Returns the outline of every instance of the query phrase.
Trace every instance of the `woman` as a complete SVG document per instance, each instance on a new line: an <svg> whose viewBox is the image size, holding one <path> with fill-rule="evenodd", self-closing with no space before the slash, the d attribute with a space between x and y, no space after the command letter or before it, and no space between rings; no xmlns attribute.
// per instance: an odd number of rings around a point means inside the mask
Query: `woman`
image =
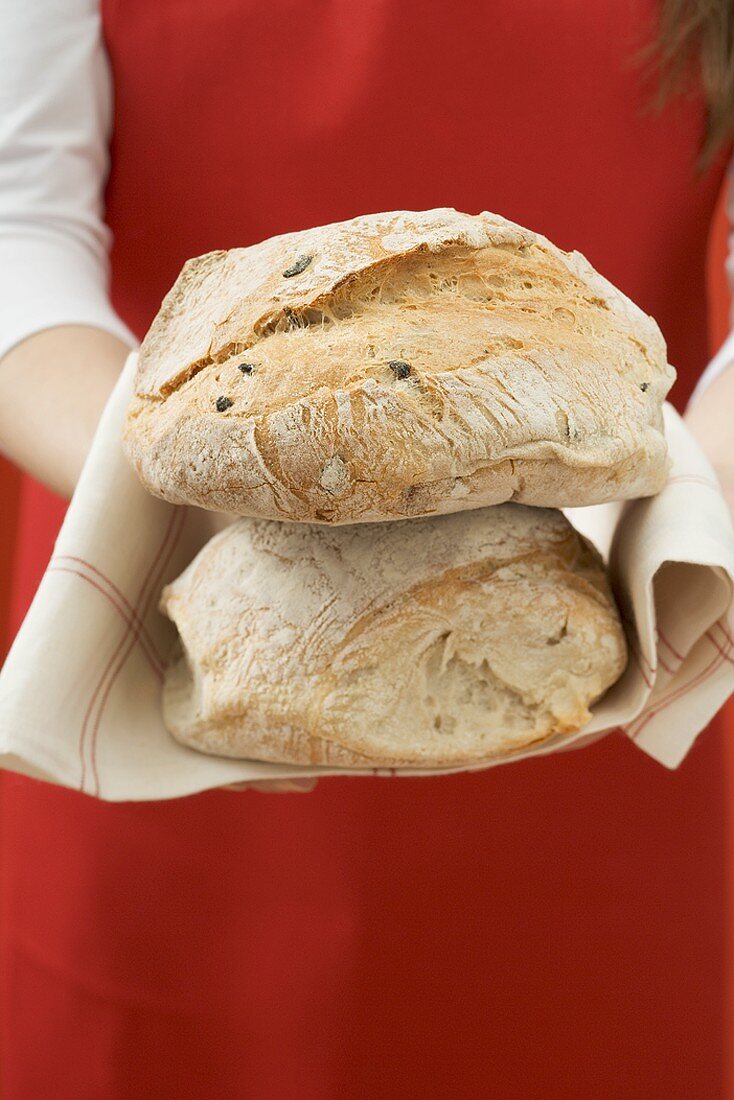
<svg viewBox="0 0 734 1100"><path fill-rule="evenodd" d="M437 780L327 780L304 800L217 792L161 805L110 805L17 777L4 777L3 1070L7 1100L158 1097L544 1097L710 1097L722 1091L721 928L723 918L721 741L709 733L679 774L668 775L619 739L512 768ZM143 333L186 257L371 210L440 206L495 210L576 249L660 321L680 376L675 397L684 407L706 359L704 275L707 231L732 145L731 7L719 0L696 22L697 2L637 0L417 3L314 4L301 0L156 0L36 0L5 15L0 47L0 442L12 460L64 496L73 488L99 414L131 343ZM710 374L689 419L728 485L734 484L728 424L734 404L733 342ZM672 57L706 74L656 113L648 109L655 85L635 58L658 28ZM105 294L108 233L100 218L110 125L114 122L105 215L111 230L111 306ZM32 549L22 541L16 555L22 566Z"/></svg>

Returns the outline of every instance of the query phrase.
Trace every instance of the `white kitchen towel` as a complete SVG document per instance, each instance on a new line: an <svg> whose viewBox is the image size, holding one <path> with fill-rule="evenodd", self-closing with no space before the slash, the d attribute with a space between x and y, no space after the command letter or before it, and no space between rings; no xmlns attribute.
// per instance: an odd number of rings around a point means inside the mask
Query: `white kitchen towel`
<svg viewBox="0 0 734 1100"><path fill-rule="evenodd" d="M160 699L163 672L174 637L173 626L156 610L161 587L178 575L213 532L217 517L197 509L173 506L152 497L141 486L121 452L121 430L133 383L136 357L132 354L104 413L89 456L44 577L0 675L0 765L111 800L165 799L240 781L297 775L370 774L370 770L290 766L205 756L175 743L163 726ZM734 530L711 468L673 408L664 410L673 465L667 485L655 499L569 510L570 518L608 557L616 593L626 623L631 657L626 673L594 708L592 722L579 734L555 738L502 762L577 747L621 727L634 744L668 767L677 767L701 730L734 690ZM379 775L438 774L428 769L374 769Z"/></svg>

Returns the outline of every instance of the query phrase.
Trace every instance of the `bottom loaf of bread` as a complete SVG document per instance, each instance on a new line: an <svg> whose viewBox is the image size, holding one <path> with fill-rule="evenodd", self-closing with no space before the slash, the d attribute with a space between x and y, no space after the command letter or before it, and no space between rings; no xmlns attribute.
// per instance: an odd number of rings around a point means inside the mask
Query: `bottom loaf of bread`
<svg viewBox="0 0 734 1100"><path fill-rule="evenodd" d="M164 716L167 727L177 740L204 753L303 764L440 767L481 762L505 756L556 734L577 731L590 719L589 707L620 677L627 660L625 637L600 557L559 512L511 504L414 521L339 527L240 519L211 540L179 578L165 588L160 606L177 626L181 645L164 683Z"/></svg>

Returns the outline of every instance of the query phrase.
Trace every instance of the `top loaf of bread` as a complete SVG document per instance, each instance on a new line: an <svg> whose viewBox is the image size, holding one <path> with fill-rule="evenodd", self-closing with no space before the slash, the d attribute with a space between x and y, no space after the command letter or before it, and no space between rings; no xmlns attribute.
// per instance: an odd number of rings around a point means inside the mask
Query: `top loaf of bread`
<svg viewBox="0 0 734 1100"><path fill-rule="evenodd" d="M661 407L675 376L657 323L601 275L577 252L564 252L542 236L494 214L437 210L375 214L277 237L247 248L213 252L187 262L143 342L125 435L126 451L143 482L156 496L243 516L341 524L445 513L513 500L536 506L567 507L651 495L663 487L668 465Z"/></svg>

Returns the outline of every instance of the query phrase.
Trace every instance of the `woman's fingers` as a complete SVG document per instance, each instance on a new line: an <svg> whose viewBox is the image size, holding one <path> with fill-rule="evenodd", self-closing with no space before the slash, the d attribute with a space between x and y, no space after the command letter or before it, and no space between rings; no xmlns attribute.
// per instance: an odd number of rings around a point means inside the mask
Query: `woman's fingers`
<svg viewBox="0 0 734 1100"><path fill-rule="evenodd" d="M314 778L304 778L302 779L272 780L230 784L222 789L233 791L255 790L261 793L304 793L312 791L318 781Z"/></svg>
<svg viewBox="0 0 734 1100"><path fill-rule="evenodd" d="M254 782L249 785L251 789L256 790L262 793L271 793L275 792L280 793L298 792L303 793L310 791L314 788L317 782L315 778L298 779L278 780Z"/></svg>

